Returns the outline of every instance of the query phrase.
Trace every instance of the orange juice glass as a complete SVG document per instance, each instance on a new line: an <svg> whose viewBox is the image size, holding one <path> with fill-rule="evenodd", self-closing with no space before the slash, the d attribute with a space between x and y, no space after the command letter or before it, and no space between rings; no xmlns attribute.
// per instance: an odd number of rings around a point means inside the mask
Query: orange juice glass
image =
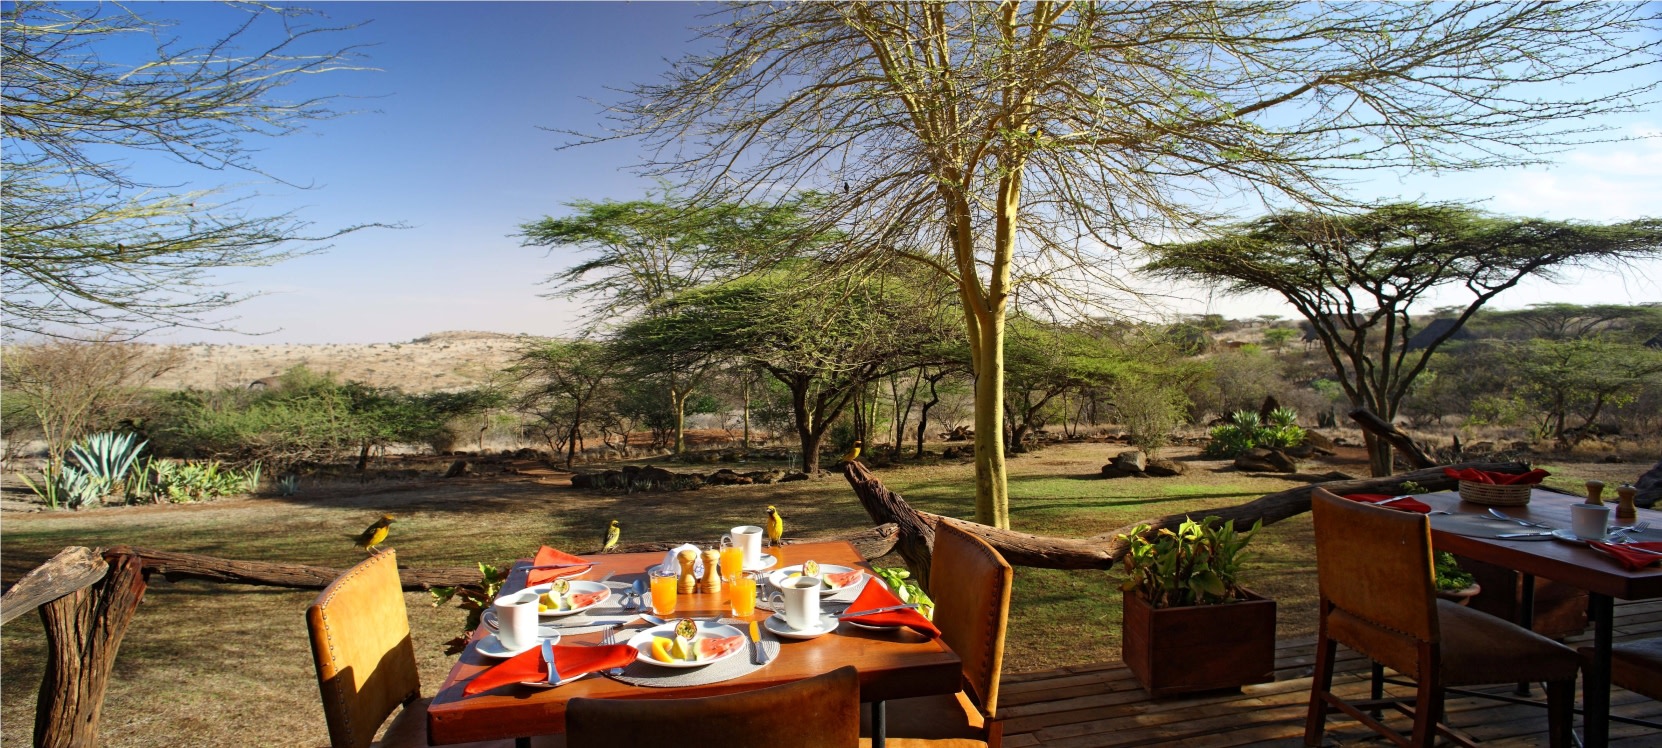
<svg viewBox="0 0 1662 748"><path fill-rule="evenodd" d="M662 618L674 613L677 603L678 581L676 570L654 567L650 572L650 592L654 613Z"/></svg>
<svg viewBox="0 0 1662 748"><path fill-rule="evenodd" d="M722 547L719 564L722 578L730 584L743 576L743 566L744 556L742 547L728 545Z"/></svg>
<svg viewBox="0 0 1662 748"><path fill-rule="evenodd" d="M729 589L731 612L733 616L740 618L747 618L753 615L755 610L757 587L757 581L754 575L741 574L729 583Z"/></svg>

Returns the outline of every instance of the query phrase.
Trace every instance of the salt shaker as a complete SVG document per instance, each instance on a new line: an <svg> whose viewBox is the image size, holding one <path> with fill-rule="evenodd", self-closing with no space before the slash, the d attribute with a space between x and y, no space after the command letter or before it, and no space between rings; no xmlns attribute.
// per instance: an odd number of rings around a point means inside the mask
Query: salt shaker
<svg viewBox="0 0 1662 748"><path fill-rule="evenodd" d="M694 568L698 558L698 551L687 549L679 552L677 558L680 568L678 583L678 594L695 594L697 586L697 580L695 576Z"/></svg>
<svg viewBox="0 0 1662 748"><path fill-rule="evenodd" d="M1616 489L1619 499L1619 503L1616 512L1616 518L1618 522L1630 524L1636 522L1637 516L1635 501L1637 490L1633 485L1624 485Z"/></svg>
<svg viewBox="0 0 1662 748"><path fill-rule="evenodd" d="M704 569L704 577L698 583L698 593L719 593L721 589L721 579L718 571L720 552L714 548L702 550L702 557Z"/></svg>
<svg viewBox="0 0 1662 748"><path fill-rule="evenodd" d="M1602 491L1604 487L1604 483L1596 480L1588 480L1585 484L1587 495L1587 504L1596 505L1602 505Z"/></svg>

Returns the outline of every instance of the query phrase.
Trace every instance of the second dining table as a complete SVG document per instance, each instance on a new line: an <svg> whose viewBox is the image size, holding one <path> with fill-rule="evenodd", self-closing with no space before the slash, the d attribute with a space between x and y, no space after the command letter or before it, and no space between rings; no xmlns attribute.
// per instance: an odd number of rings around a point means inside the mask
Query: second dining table
<svg viewBox="0 0 1662 748"><path fill-rule="evenodd" d="M779 654L758 670L716 683L659 688L634 685L597 673L554 688L542 689L519 685L504 686L473 695L463 695L465 684L497 662L478 652L477 643L484 630L477 632L441 685L428 710L429 743L436 745L564 733L566 705L572 698L635 699L703 697L781 685L851 665L859 670L861 701L879 704L890 700L958 692L961 685L961 659L942 641L907 629L869 630L844 623L831 633L806 640L781 642ZM822 563L870 569L851 543L838 541L784 545L772 549L778 569L812 559ZM646 579L647 570L665 559L662 552L584 556L596 565L582 577L598 579L610 574L614 584ZM673 617L730 618L726 593L680 594ZM522 564L511 574L502 591L508 594L525 586L525 570ZM562 637L561 644L600 643L602 632ZM764 619L771 612L758 605L754 619Z"/></svg>
<svg viewBox="0 0 1662 748"><path fill-rule="evenodd" d="M1605 746L1609 736L1610 668L1615 599L1632 600L1662 598L1662 569L1654 565L1631 571L1610 557L1577 541L1543 536L1508 539L1484 536L1463 528L1472 516L1489 514L1490 506L1463 501L1456 492L1437 492L1413 497L1434 509L1430 524L1435 548L1507 568L1529 576L1547 578L1589 591L1589 615L1594 627L1594 657L1583 672L1583 695L1585 746ZM1586 500L1580 497L1535 488L1527 505L1495 507L1496 511L1515 520L1538 523L1553 528L1570 528L1572 505ZM1641 508L1638 519L1651 521L1662 529L1662 513ZM1526 603L1519 624L1529 627L1532 612ZM1519 524L1509 532L1528 533L1533 529ZM1533 592L1532 581L1521 585L1526 592Z"/></svg>

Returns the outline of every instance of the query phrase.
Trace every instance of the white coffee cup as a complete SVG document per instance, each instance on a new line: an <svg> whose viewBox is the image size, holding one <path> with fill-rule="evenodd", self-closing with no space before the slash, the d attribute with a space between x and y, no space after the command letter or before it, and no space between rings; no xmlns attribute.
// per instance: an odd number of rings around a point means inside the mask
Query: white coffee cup
<svg viewBox="0 0 1662 748"><path fill-rule="evenodd" d="M1608 525L1611 508L1607 505L1597 505L1583 503L1571 505L1572 532L1579 538L1604 540L1608 530Z"/></svg>
<svg viewBox="0 0 1662 748"><path fill-rule="evenodd" d="M821 579L813 577L792 577L782 582L770 598L775 612L783 612L786 624L791 628L799 631L817 628L820 624L820 593L823 583Z"/></svg>
<svg viewBox="0 0 1662 748"><path fill-rule="evenodd" d="M496 598L493 606L497 620L497 638L505 650L523 650L536 645L538 641L538 593L529 589Z"/></svg>
<svg viewBox="0 0 1662 748"><path fill-rule="evenodd" d="M762 559L761 545L763 536L763 528L756 526L740 526L731 528L730 535L732 543L742 549L746 568L755 569L760 567Z"/></svg>

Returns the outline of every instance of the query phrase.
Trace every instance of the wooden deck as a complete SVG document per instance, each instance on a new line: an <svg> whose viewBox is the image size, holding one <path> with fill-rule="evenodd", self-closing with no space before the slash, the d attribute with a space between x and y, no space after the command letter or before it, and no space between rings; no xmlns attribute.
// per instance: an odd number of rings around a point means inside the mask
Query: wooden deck
<svg viewBox="0 0 1662 748"><path fill-rule="evenodd" d="M1056 670L1006 675L1002 681L999 708L1008 747L1049 746L1076 748L1122 746L1182 746L1192 748L1235 746L1301 746L1314 658L1314 640L1281 642L1277 651L1276 681L1220 695L1152 700L1142 691L1122 661L1076 666ZM1447 703L1448 723L1490 746L1545 746L1545 709L1484 699L1451 697ZM1662 636L1662 600L1617 604L1615 624L1616 641ZM1367 662L1341 645L1334 689L1352 698L1365 698L1368 687ZM1390 745L1359 724L1340 715L1328 718L1327 745ZM1662 704L1617 688L1612 694L1612 714L1662 722ZM1611 746L1662 746L1662 731L1612 722ZM1567 641L1572 647L1591 643L1591 631ZM1385 721L1405 730L1409 720L1399 715ZM1389 694L1413 693L1410 689L1386 686ZM1483 689L1510 695L1511 686ZM1544 699L1538 686L1532 695Z"/></svg>

